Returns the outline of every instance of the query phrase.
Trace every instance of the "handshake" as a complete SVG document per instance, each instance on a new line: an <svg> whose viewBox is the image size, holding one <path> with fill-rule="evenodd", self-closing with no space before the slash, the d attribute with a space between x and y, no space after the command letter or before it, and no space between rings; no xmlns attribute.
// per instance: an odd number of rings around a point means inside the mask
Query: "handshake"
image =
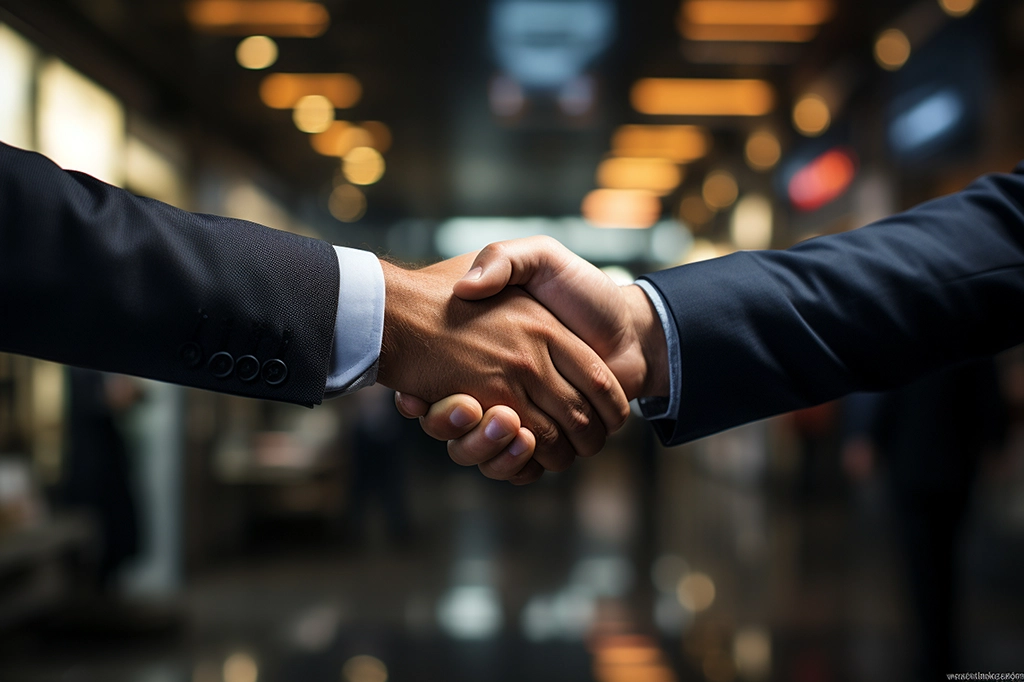
<svg viewBox="0 0 1024 682"><path fill-rule="evenodd" d="M489 245L476 254L467 254L412 272L383 262L386 297L378 382L396 390L397 409L408 418L420 417L423 428L430 436L447 441L450 458L462 465L475 465L488 477L523 485L539 479L545 470L564 471L578 457L599 453L609 435L622 427L629 414L629 399L669 395L668 349L660 317L644 291L637 285L619 287L606 275L549 237L533 237Z"/></svg>

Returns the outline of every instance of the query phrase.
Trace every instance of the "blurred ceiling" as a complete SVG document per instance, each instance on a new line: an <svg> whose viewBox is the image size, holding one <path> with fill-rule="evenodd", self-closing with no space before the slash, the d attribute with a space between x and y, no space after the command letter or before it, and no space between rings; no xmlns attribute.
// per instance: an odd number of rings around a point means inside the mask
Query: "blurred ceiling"
<svg viewBox="0 0 1024 682"><path fill-rule="evenodd" d="M696 122L708 125L716 138L713 155L742 157L742 144L754 124L742 118L651 117L638 114L630 105L630 87L641 77L763 78L775 86L778 100L768 119L779 132L790 131L789 116L794 97L831 70L844 70L844 82L856 88L858 72L873 64L871 47L878 31L912 4L905 0L837 0L829 17L809 42L715 42L682 39L680 29L680 0L636 2L605 0L450 0L446 2L322 0L331 18L325 33L315 38L277 38L281 56L268 72L346 72L362 82L364 96L354 108L338 112L343 119L384 121L394 134L384 179L370 189L370 222L384 223L406 217L434 219L455 215L578 215L581 198L594 187L594 175L618 124L652 122ZM196 139L219 138L257 161L281 181L292 201L312 198L324 206L338 163L313 151L306 135L295 128L290 111L270 109L259 100L259 84L268 71L248 71L237 64L234 53L241 37L202 33L189 26L183 0L0 0L15 25L46 49L65 58L110 89L149 120ZM511 85L495 77L511 71L517 80ZM545 68L564 75L545 83ZM511 116L494 114L509 101Z"/></svg>

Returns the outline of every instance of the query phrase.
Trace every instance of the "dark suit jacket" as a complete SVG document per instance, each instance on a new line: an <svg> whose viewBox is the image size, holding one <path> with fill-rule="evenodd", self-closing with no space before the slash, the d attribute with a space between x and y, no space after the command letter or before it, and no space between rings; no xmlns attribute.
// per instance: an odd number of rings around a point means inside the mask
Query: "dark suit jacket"
<svg viewBox="0 0 1024 682"><path fill-rule="evenodd" d="M661 292L675 320L681 342L682 398L678 417L654 423L664 442L677 444L753 420L824 402L853 391L888 389L950 362L988 355L1024 341L1024 163L1012 174L986 175L961 192L925 204L852 232L810 240L785 251L740 252L726 257L651 274L645 277Z"/></svg>
<svg viewBox="0 0 1024 682"><path fill-rule="evenodd" d="M239 220L191 213L117 189L84 174L63 171L45 157L0 144L0 350L86 367L135 375L234 394L312 405L323 400L338 303L339 277L336 255L330 244Z"/></svg>

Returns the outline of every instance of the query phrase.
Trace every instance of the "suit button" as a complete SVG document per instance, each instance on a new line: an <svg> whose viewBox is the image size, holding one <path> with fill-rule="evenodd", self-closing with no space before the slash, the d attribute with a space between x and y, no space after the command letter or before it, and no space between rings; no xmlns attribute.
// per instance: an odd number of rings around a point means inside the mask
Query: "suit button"
<svg viewBox="0 0 1024 682"><path fill-rule="evenodd" d="M208 370L217 378L226 378L231 374L234 368L234 359L228 352L218 352L211 356L207 365Z"/></svg>
<svg viewBox="0 0 1024 682"><path fill-rule="evenodd" d="M182 345L179 349L178 354L179 358L186 367L190 368L194 368L201 362L202 356L202 351L198 343L190 341Z"/></svg>
<svg viewBox="0 0 1024 682"><path fill-rule="evenodd" d="M282 383L286 379L288 372L286 364L279 359L272 359L264 363L262 370L262 377L267 384L276 386Z"/></svg>
<svg viewBox="0 0 1024 682"><path fill-rule="evenodd" d="M245 382L251 381L257 378L260 373L260 364L257 358L251 355L246 355L239 358L235 364L236 373L239 379Z"/></svg>

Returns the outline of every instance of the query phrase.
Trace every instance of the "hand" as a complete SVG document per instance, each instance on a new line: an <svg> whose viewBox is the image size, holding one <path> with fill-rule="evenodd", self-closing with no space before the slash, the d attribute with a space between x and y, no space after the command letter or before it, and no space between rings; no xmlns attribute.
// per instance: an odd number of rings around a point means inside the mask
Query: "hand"
<svg viewBox="0 0 1024 682"><path fill-rule="evenodd" d="M454 286L455 293L462 298L475 299L492 295L510 284L518 284L527 290L582 339L593 346L616 374L629 397L668 395L668 358L664 333L657 315L644 292L637 286L618 287L602 272L578 257L556 241L545 236L491 244L477 256L469 273ZM449 452L456 452L461 461L487 468L504 446L488 439L483 434L490 417L480 420L481 408L470 396L453 396L433 406L413 395L398 393L395 398L398 408L407 417L420 417L424 430L434 438L449 439ZM450 420L456 414L463 418Z"/></svg>
<svg viewBox="0 0 1024 682"><path fill-rule="evenodd" d="M518 434L520 419L537 439L536 455L531 469L565 470L577 455L592 455L602 448L607 434L621 427L629 413L626 398L615 377L598 355L555 319L553 315L522 290L513 287L485 301L465 301L451 296L453 284L468 269L471 254L416 271L407 271L383 262L385 282L385 320L378 376L379 383L433 402L456 393L472 394L484 407L510 406L489 433L505 447Z"/></svg>

